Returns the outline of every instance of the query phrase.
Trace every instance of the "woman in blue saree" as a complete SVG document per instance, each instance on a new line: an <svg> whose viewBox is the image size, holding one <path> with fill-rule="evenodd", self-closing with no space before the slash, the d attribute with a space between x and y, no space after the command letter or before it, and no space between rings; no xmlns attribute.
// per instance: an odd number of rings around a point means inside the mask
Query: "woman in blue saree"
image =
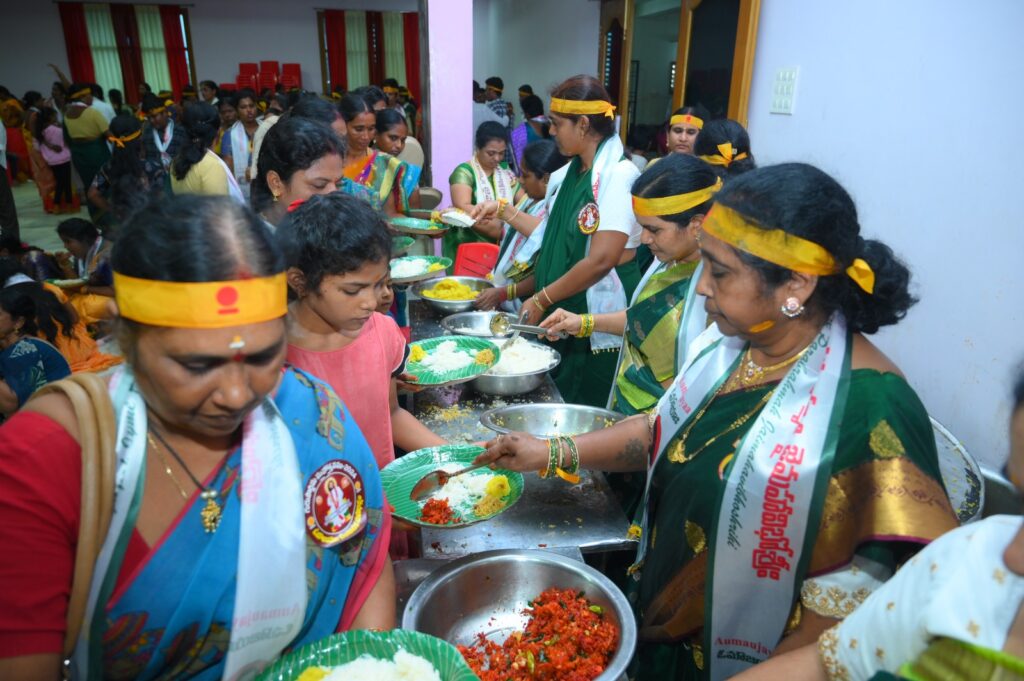
<svg viewBox="0 0 1024 681"><path fill-rule="evenodd" d="M34 337L37 332L36 323L36 309L32 298L15 288L4 288L0 294L0 420L11 415L26 402L33 393L47 383L66 377L71 373L67 362L56 348L45 341Z"/></svg>
<svg viewBox="0 0 1024 681"><path fill-rule="evenodd" d="M129 222L113 251L119 339L130 362L110 380L110 393L118 423L118 483L111 522L92 580L89 607L70 663L79 678L138 679L172 678L211 679L246 677L288 650L350 628L388 628L394 625L394 581L386 550L391 530L377 468L361 431L335 393L317 379L284 366L286 286L283 263L267 229L254 214L223 197L182 196L147 208ZM59 669L80 502L78 429L66 397L50 393L34 400L0 430L0 473L20 491L0 501L0 678L56 678Z"/></svg>

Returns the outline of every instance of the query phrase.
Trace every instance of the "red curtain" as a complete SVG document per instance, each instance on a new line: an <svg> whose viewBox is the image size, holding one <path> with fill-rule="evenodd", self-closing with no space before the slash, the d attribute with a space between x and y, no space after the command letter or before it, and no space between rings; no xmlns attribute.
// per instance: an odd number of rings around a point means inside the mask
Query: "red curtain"
<svg viewBox="0 0 1024 681"><path fill-rule="evenodd" d="M341 10L329 10L324 10L325 35L328 58L328 70L332 92L339 87L347 91L347 53L345 19L345 12Z"/></svg>
<svg viewBox="0 0 1024 681"><path fill-rule="evenodd" d="M419 14L414 12L403 13L404 59L405 57L406 85L411 93L413 100L419 105L422 101L420 94L420 55L419 32Z"/></svg>
<svg viewBox="0 0 1024 681"><path fill-rule="evenodd" d="M110 13L116 40L122 73L125 100L131 104L139 104L139 84L144 80L137 24L134 11L134 6L129 4L110 4Z"/></svg>
<svg viewBox="0 0 1024 681"><path fill-rule="evenodd" d="M183 87L190 82L190 77L181 23L181 15L185 10L175 5L159 5L163 35L169 70L175 100L179 100Z"/></svg>
<svg viewBox="0 0 1024 681"><path fill-rule="evenodd" d="M384 44L382 12L366 11L366 23L369 64L369 83L375 85L381 85L385 77L385 67Z"/></svg>
<svg viewBox="0 0 1024 681"><path fill-rule="evenodd" d="M70 76L73 81L80 82L94 82L95 76L83 6L83 3L67 3L61 2L58 6L64 33L67 56L70 68Z"/></svg>

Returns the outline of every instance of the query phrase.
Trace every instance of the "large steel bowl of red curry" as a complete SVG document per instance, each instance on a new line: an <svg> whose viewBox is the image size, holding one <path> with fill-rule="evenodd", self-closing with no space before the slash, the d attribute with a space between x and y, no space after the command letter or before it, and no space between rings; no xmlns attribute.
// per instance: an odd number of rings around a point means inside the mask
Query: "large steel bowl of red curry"
<svg viewBox="0 0 1024 681"><path fill-rule="evenodd" d="M403 616L402 627L437 636L457 646L481 681L529 679L533 681L610 681L623 678L636 644L636 626L631 608L622 592L604 575L581 562L553 552L538 550L500 550L479 553L451 562L431 574L411 596Z"/></svg>

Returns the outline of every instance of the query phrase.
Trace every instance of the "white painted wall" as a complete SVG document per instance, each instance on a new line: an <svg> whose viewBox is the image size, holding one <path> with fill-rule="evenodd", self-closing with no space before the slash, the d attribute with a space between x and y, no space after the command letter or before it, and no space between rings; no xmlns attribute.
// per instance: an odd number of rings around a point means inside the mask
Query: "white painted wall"
<svg viewBox="0 0 1024 681"><path fill-rule="evenodd" d="M418 0L193 0L189 10L191 35L199 80L209 79L218 82L233 82L240 62L267 60L301 63L304 87L317 90L321 87L321 72L315 11L322 8L355 9L382 11L417 11ZM2 39L0 43L0 82L20 97L28 89L47 91L55 78L46 65L48 61L57 64L65 73L69 72L63 34L57 4L47 0L38 0L34 2L3 3Z"/></svg>
<svg viewBox="0 0 1024 681"><path fill-rule="evenodd" d="M536 93L547 103L549 90L568 77L582 73L597 75L600 41L600 3L592 0L473 0L473 78L483 85L486 77L500 76L505 82L505 98L515 103L517 118L521 119L518 103L517 88L522 84L530 84Z"/></svg>
<svg viewBox="0 0 1024 681"><path fill-rule="evenodd" d="M29 90L38 90L48 97L52 83L58 79L46 63L53 63L70 76L59 12L56 3L37 1L33 2L3 3L0 27L0 84L8 87L15 96L20 98Z"/></svg>
<svg viewBox="0 0 1024 681"><path fill-rule="evenodd" d="M1024 3L1014 0L963 3L950 0L872 0L856 3L821 2L817 0L766 0L762 5L748 123L755 155L760 164L797 160L813 163L836 177L856 199L864 235L884 240L906 259L914 273L915 289L921 300L902 323L875 336L876 342L900 365L934 417L948 426L984 464L998 466L1006 456L1010 384L1024 353L1024 324L1021 295L1024 290L1024 228L1020 216L1020 150L1024 145L1020 116L1024 108L1024 44L1018 33L1024 22ZM778 68L800 67L794 116L769 115L771 87Z"/></svg>

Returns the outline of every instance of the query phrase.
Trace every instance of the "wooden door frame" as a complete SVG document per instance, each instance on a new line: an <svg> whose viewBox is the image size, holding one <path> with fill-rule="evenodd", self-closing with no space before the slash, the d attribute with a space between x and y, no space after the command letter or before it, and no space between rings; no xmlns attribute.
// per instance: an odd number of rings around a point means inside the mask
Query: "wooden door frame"
<svg viewBox="0 0 1024 681"><path fill-rule="evenodd" d="M761 0L740 0L739 12L729 95L728 117L747 127L749 114L749 100L752 78ZM691 36L693 11L700 5L701 0L681 0L681 4L675 88L673 94L673 110L682 107L688 69L688 60ZM630 44L632 40L632 31L629 32Z"/></svg>
<svg viewBox="0 0 1024 681"><path fill-rule="evenodd" d="M621 10L619 8L606 14L602 11L599 40L600 40L599 59L597 73L603 76L606 57L606 47L605 36L610 27L613 20L619 19L623 32L623 40L620 61L619 93L611 93L616 100L617 106L616 112L620 118L620 126L619 135L624 143L629 124L628 100L630 88L630 69L635 18L635 0L610 0L622 3ZM602 3L602 9L607 4L608 0Z"/></svg>

